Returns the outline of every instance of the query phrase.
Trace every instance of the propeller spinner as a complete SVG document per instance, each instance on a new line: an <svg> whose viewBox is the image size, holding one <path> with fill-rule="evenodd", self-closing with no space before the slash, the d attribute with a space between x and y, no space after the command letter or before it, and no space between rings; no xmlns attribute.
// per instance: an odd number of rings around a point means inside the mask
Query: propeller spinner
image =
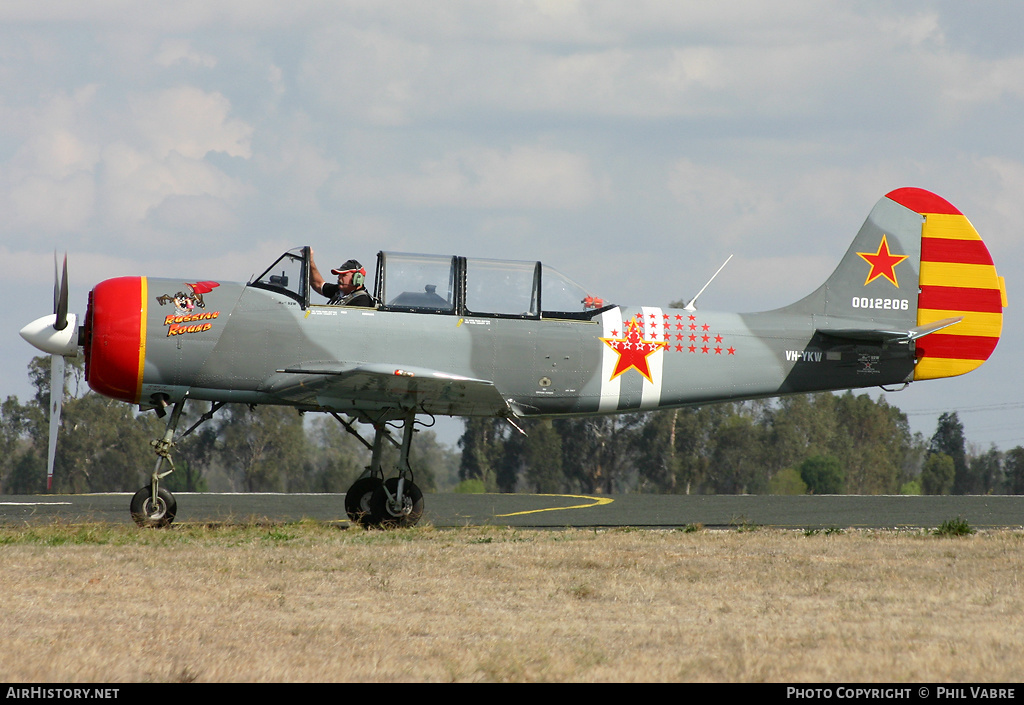
<svg viewBox="0 0 1024 705"><path fill-rule="evenodd" d="M47 466L47 490L52 489L52 484L57 434L59 428L65 377L65 358L78 356L78 331L76 315L68 313L68 292L67 257L65 253L62 273L58 274L56 252L54 258L54 313L40 318L30 323L20 330L20 334L25 340L44 352L51 354L51 400L49 412L49 436Z"/></svg>

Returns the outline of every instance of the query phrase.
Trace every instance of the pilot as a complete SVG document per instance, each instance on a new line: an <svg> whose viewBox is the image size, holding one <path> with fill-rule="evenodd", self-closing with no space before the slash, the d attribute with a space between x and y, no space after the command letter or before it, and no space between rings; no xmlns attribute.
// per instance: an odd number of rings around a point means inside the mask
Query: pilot
<svg viewBox="0 0 1024 705"><path fill-rule="evenodd" d="M320 273L310 251L310 269L311 285L315 290L328 298L328 305L374 307L374 300L364 286L366 271L358 261L353 259L348 260L339 267L331 270L332 274L338 275L337 283L327 282Z"/></svg>

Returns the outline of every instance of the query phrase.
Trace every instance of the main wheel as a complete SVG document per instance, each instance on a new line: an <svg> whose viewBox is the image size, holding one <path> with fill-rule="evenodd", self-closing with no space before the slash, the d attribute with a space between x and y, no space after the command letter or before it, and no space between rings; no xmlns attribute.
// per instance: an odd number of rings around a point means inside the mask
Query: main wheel
<svg viewBox="0 0 1024 705"><path fill-rule="evenodd" d="M155 501L152 495L152 486L146 486L136 492L131 501L130 506L131 516L138 526L148 528L161 528L169 526L174 520L176 513L176 499L169 491L161 487L158 491Z"/></svg>
<svg viewBox="0 0 1024 705"><path fill-rule="evenodd" d="M355 481L345 494L345 506L346 512L351 522L364 526L370 526L377 523L371 504L371 500L376 490L383 485L383 481L378 477L365 477Z"/></svg>
<svg viewBox="0 0 1024 705"><path fill-rule="evenodd" d="M403 496L400 502L396 504L391 498L397 494L399 478L389 478L374 493L370 501L370 505L377 521L382 528L410 527L415 525L422 516L424 503L422 491L411 481L404 482Z"/></svg>

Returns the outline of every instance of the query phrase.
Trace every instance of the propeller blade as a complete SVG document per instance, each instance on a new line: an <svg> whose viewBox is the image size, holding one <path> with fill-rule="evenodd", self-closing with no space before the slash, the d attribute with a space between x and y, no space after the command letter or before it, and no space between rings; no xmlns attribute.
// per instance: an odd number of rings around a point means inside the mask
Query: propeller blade
<svg viewBox="0 0 1024 705"><path fill-rule="evenodd" d="M59 282L59 274L56 249L54 252L54 283L53 306L53 312L56 316L59 304L59 293L60 289Z"/></svg>
<svg viewBox="0 0 1024 705"><path fill-rule="evenodd" d="M64 388L65 372L65 358L60 355L51 355L49 435L47 462L47 491L51 491L55 459L57 437L60 421Z"/></svg>
<svg viewBox="0 0 1024 705"><path fill-rule="evenodd" d="M55 306L54 311L56 318L54 325L55 330L62 331L67 327L68 323L67 313L68 309L67 255L65 254L63 264L63 272L58 286L56 279L56 254L55 257Z"/></svg>

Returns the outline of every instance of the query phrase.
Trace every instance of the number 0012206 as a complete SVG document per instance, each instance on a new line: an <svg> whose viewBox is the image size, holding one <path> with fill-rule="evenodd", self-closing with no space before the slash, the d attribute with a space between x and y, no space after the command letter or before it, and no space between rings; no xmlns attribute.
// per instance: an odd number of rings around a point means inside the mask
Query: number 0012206
<svg viewBox="0 0 1024 705"><path fill-rule="evenodd" d="M905 299L874 298L862 297L853 297L852 302L853 308L870 309L895 310L909 310L909 300Z"/></svg>

